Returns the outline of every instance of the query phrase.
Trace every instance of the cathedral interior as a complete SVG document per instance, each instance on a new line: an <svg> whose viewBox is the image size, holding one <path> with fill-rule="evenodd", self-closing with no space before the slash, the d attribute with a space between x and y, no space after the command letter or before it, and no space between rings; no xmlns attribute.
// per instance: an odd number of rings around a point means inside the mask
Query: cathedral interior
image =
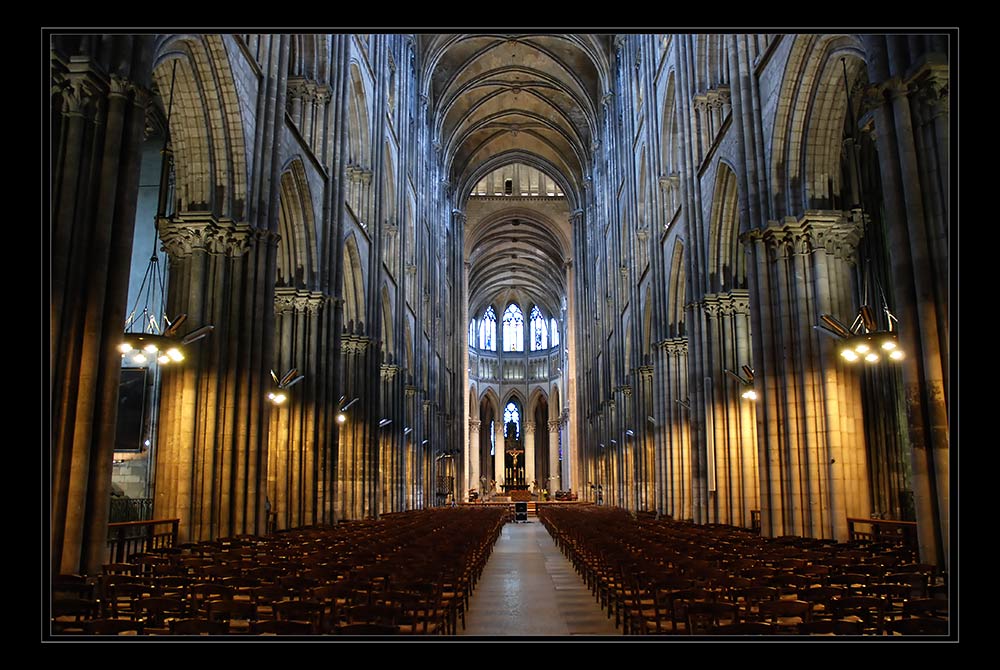
<svg viewBox="0 0 1000 670"><path fill-rule="evenodd" d="M732 528L766 538L796 537L848 543L858 528L909 528L916 563L935 566L941 578L954 573L950 383L952 124L949 92L955 33L761 34L495 34L97 34L69 30L48 33L49 339L45 572L54 575L99 576L111 562L109 543L120 523L172 519L178 546L378 520L417 510L477 507L523 499L554 509L617 509L632 517Z"/></svg>

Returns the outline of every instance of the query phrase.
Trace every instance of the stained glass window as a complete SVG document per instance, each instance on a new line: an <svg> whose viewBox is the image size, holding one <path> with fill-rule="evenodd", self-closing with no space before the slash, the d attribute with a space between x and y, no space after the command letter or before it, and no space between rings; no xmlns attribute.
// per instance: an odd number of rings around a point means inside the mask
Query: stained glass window
<svg viewBox="0 0 1000 670"><path fill-rule="evenodd" d="M506 405L504 412L504 432L505 438L508 434L508 426L511 421L515 424L515 437L519 437L520 424L519 419L519 411L517 405L512 401Z"/></svg>
<svg viewBox="0 0 1000 670"><path fill-rule="evenodd" d="M496 316L492 306L489 305L480 324L480 341L479 348L488 351L496 351Z"/></svg>
<svg viewBox="0 0 1000 670"><path fill-rule="evenodd" d="M540 351L548 348L548 340L547 325L537 305L532 308L530 315L531 341L531 351Z"/></svg>
<svg viewBox="0 0 1000 670"><path fill-rule="evenodd" d="M504 312L503 319L503 331L504 351L524 351L524 325L523 314L518 305L511 303Z"/></svg>
<svg viewBox="0 0 1000 670"><path fill-rule="evenodd" d="M551 346L554 347L559 345L559 336L558 323L555 318L551 318Z"/></svg>

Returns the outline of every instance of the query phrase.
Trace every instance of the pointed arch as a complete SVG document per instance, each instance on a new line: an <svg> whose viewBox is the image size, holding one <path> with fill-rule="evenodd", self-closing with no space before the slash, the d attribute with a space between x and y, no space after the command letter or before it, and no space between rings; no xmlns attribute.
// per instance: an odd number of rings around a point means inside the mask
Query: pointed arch
<svg viewBox="0 0 1000 670"><path fill-rule="evenodd" d="M348 165L369 169L372 164L371 155L371 136L370 115L368 110L370 97L367 92L364 78L357 62L351 62L350 67L350 96L348 122Z"/></svg>
<svg viewBox="0 0 1000 670"><path fill-rule="evenodd" d="M548 400L548 395L542 388L537 387L531 391L527 405L526 411L528 416L533 417L535 416L536 410L540 401L544 400L546 403Z"/></svg>
<svg viewBox="0 0 1000 670"><path fill-rule="evenodd" d="M296 157L289 162L280 178L279 225L280 236L277 263L277 284L283 286L293 286L301 288L313 288L315 281L315 269L317 265L317 249L314 210L310 192L303 164L300 158Z"/></svg>
<svg viewBox="0 0 1000 670"><path fill-rule="evenodd" d="M709 262L709 279L710 291L717 292L745 286L745 265L743 255L739 253L738 188L736 175L730 166L720 161L716 174L716 183L711 208L708 256Z"/></svg>
<svg viewBox="0 0 1000 670"><path fill-rule="evenodd" d="M395 359L396 355L394 325L392 303L387 285L383 284L380 297L382 325L381 326L382 340L384 344L383 351L390 355Z"/></svg>
<svg viewBox="0 0 1000 670"><path fill-rule="evenodd" d="M235 221L244 221L247 215L247 151L242 113L225 40L222 35L177 36L161 45L153 75L164 108L171 107L169 132L174 159L175 184L173 200L179 212L206 212ZM174 100L170 100L171 87ZM177 66L174 79L174 62Z"/></svg>
<svg viewBox="0 0 1000 670"><path fill-rule="evenodd" d="M352 231L347 237L344 247L344 254L345 266L343 276L343 298L345 302L345 323L352 322L356 325L366 323L366 301L365 288L366 284L364 270L355 235Z"/></svg>
<svg viewBox="0 0 1000 670"><path fill-rule="evenodd" d="M644 356L652 356L654 332L652 327L653 323L653 317L652 292L651 287L647 286L643 303L643 319L642 342L643 352Z"/></svg>
<svg viewBox="0 0 1000 670"><path fill-rule="evenodd" d="M561 399L559 387L557 383L553 383L549 395L549 416L550 420L557 420L561 418Z"/></svg>
<svg viewBox="0 0 1000 670"><path fill-rule="evenodd" d="M847 58L848 78L852 85L866 75L863 49L856 35L800 35L795 37L786 64L779 97L783 103L776 108L771 143L771 190L774 200L774 218L799 215L807 209L833 209L832 195L840 191L839 142L846 113L846 103L841 56Z"/></svg>
<svg viewBox="0 0 1000 670"><path fill-rule="evenodd" d="M685 288L686 276L683 244L678 238L675 242L669 270L669 276L667 300L668 327L671 337L683 337L685 333L684 323L685 317Z"/></svg>
<svg viewBox="0 0 1000 670"><path fill-rule="evenodd" d="M411 330L409 319L404 319L404 364L407 371L411 373L414 369L414 355Z"/></svg>

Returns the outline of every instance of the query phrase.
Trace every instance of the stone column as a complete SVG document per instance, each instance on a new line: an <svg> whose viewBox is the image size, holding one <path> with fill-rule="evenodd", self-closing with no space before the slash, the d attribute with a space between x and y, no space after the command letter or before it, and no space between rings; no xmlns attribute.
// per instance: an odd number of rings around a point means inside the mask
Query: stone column
<svg viewBox="0 0 1000 670"><path fill-rule="evenodd" d="M468 423L468 431L469 437L467 451L467 459L469 474L468 480L469 484L468 488L474 488L479 491L481 498L485 492L481 490L480 475L480 459L481 455L480 432L481 420L469 418ZM463 494L468 494L466 490Z"/></svg>
<svg viewBox="0 0 1000 670"><path fill-rule="evenodd" d="M847 517L867 517L870 512L859 381L855 371L846 368L831 338L820 338L815 328L820 316L828 313L846 318L857 309L851 294L853 259L861 228L860 223L837 212L808 212L800 221L790 217L740 237L752 247L760 293L752 298L762 311L764 361L757 361L757 400L762 532L766 537L791 534L847 540Z"/></svg>
<svg viewBox="0 0 1000 670"><path fill-rule="evenodd" d="M108 517L121 362L119 347L125 319L141 152L151 70L152 40L146 36L104 36L102 53L88 53L75 42L81 36L52 36L51 45L52 178L50 342L51 454L51 568L54 573L98 574L106 558ZM115 63L102 62L114 53Z"/></svg>
<svg viewBox="0 0 1000 670"><path fill-rule="evenodd" d="M497 491L505 482L504 474L505 472L505 443L504 439L502 415L495 421L495 438L493 464L493 478L497 483Z"/></svg>
<svg viewBox="0 0 1000 670"><path fill-rule="evenodd" d="M535 422L531 420L527 420L523 422L524 424L524 454L522 454L525 466L525 482L530 486L535 477L534 459L535 455L535 446L534 442Z"/></svg>
<svg viewBox="0 0 1000 670"><path fill-rule="evenodd" d="M561 484L559 450L560 448L560 426L562 422L558 419L548 421L549 439L549 477L547 482L541 483L550 495L552 500L554 500L555 492L562 489Z"/></svg>

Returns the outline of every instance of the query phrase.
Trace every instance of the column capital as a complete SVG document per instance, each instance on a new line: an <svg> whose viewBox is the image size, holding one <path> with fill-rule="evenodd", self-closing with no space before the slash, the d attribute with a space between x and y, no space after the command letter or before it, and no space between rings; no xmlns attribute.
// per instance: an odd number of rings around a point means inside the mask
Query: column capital
<svg viewBox="0 0 1000 670"><path fill-rule="evenodd" d="M535 431L535 422L527 420L523 422L523 426L526 434L533 434Z"/></svg>
<svg viewBox="0 0 1000 670"><path fill-rule="evenodd" d="M481 425L481 420L469 418L468 423L470 432L479 432Z"/></svg>
<svg viewBox="0 0 1000 670"><path fill-rule="evenodd" d="M291 287L276 287L274 297L275 313L284 313L296 311L314 314L318 313L324 305L328 304L332 299L324 294Z"/></svg>
<svg viewBox="0 0 1000 670"><path fill-rule="evenodd" d="M550 433L556 433L559 429L562 424L562 420L560 419L548 420L548 428Z"/></svg>
<svg viewBox="0 0 1000 670"><path fill-rule="evenodd" d="M163 250L172 258L185 258L198 250L213 255L221 255L236 257L244 255L260 241L276 244L280 237L275 233L254 229L247 223L216 219L212 215L196 214L179 214L169 218L160 219L157 226Z"/></svg>
<svg viewBox="0 0 1000 670"><path fill-rule="evenodd" d="M749 231L740 236L743 243L756 243L764 247L772 258L776 259L822 251L853 264L856 259L855 252L862 235L863 227L860 212L849 212L809 210L799 219L787 217L782 221L772 221L766 228Z"/></svg>
<svg viewBox="0 0 1000 670"><path fill-rule="evenodd" d="M347 334L343 334L341 340L341 352L347 354L363 354L367 349L371 342L369 337L361 335Z"/></svg>

